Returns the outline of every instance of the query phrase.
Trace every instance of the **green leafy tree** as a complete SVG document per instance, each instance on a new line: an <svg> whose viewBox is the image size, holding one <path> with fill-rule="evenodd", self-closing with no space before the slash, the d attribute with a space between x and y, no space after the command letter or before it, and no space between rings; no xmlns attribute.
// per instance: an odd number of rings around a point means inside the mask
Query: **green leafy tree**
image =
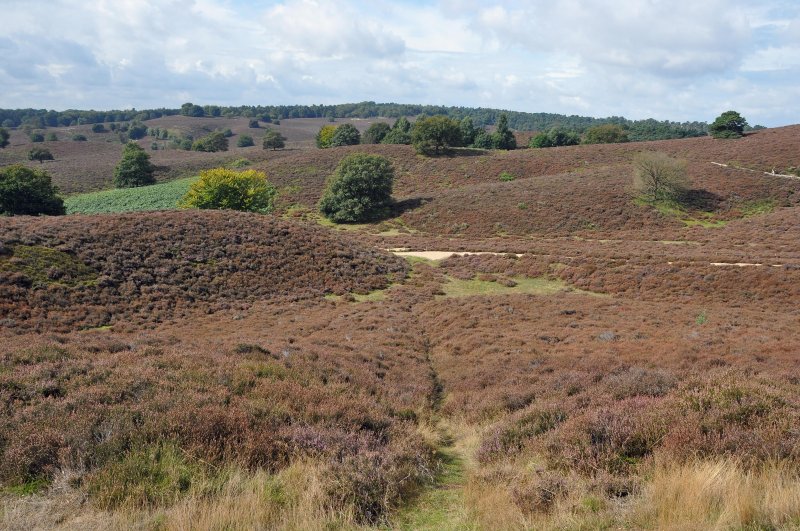
<svg viewBox="0 0 800 531"><path fill-rule="evenodd" d="M549 131L540 133L531 138L529 142L529 147L536 148L547 148L552 147L576 145L580 143L580 138L577 133L559 128L554 128Z"/></svg>
<svg viewBox="0 0 800 531"><path fill-rule="evenodd" d="M185 116L196 117L202 117L205 115L205 111L203 107L187 102L181 106L180 114Z"/></svg>
<svg viewBox="0 0 800 531"><path fill-rule="evenodd" d="M319 204L320 210L325 217L337 223L348 223L369 221L379 219L387 214L392 204L391 198L394 175L394 170L389 160L382 156L357 153L343 158L331 178Z"/></svg>
<svg viewBox="0 0 800 531"><path fill-rule="evenodd" d="M361 139L361 135L357 128L351 124L346 123L338 126L331 140L331 147L354 145L360 144Z"/></svg>
<svg viewBox="0 0 800 531"><path fill-rule="evenodd" d="M136 140L144 138L147 134L147 126L141 123L137 122L131 124L128 130L128 139L132 140Z"/></svg>
<svg viewBox="0 0 800 531"><path fill-rule="evenodd" d="M9 143L9 138L10 136L8 131L4 128L0 128L0 148L5 148Z"/></svg>
<svg viewBox="0 0 800 531"><path fill-rule="evenodd" d="M583 141L584 144L597 144L620 143L629 142L628 134L622 126L615 124L604 124L587 129Z"/></svg>
<svg viewBox="0 0 800 531"><path fill-rule="evenodd" d="M246 170L239 172L224 168L216 168L200 172L200 179L192 185L180 204L182 208L217 209L227 209L262 213L266 214L274 210L274 200L277 194L277 189L268 180L264 172L253 170Z"/></svg>
<svg viewBox="0 0 800 531"><path fill-rule="evenodd" d="M48 149L44 148L37 147L32 149L28 153L28 159L32 161L39 161L41 165L45 160L54 160L52 153Z"/></svg>
<svg viewBox="0 0 800 531"><path fill-rule="evenodd" d="M154 168L150 161L150 156L144 149L134 142L128 142L125 146L121 160L114 170L114 183L117 188L129 188L155 184L154 172Z"/></svg>
<svg viewBox="0 0 800 531"><path fill-rule="evenodd" d="M478 132L471 117L467 116L461 120L460 125L461 141L464 146L471 146L474 142L476 136Z"/></svg>
<svg viewBox="0 0 800 531"><path fill-rule="evenodd" d="M238 137L237 142L237 147L250 147L255 145L253 137L249 135L243 134Z"/></svg>
<svg viewBox="0 0 800 531"><path fill-rule="evenodd" d="M53 185L50 177L46 172L21 165L12 165L0 169L0 214L7 215L61 215L65 213L63 200L59 197L57 188Z"/></svg>
<svg viewBox="0 0 800 531"><path fill-rule="evenodd" d="M251 119L250 121L249 119L248 126L250 128L260 128L259 121L258 119Z"/></svg>
<svg viewBox="0 0 800 531"><path fill-rule="evenodd" d="M644 152L637 154L634 158L634 190L644 199L654 201L669 199L678 199L689 189L690 183L686 170L686 161L673 158L662 152Z"/></svg>
<svg viewBox="0 0 800 531"><path fill-rule="evenodd" d="M268 130L264 136L263 141L263 149L270 149L274 150L278 149L282 149L285 147L286 137L285 137L277 131L273 130Z"/></svg>
<svg viewBox="0 0 800 531"><path fill-rule="evenodd" d="M461 135L459 122L445 116L439 115L435 116L420 118L415 123L412 132L412 142L417 153L429 155L438 155L440 150L444 150L461 145Z"/></svg>
<svg viewBox="0 0 800 531"><path fill-rule="evenodd" d="M715 138L739 138L743 136L745 128L748 126L747 122L738 112L730 110L723 113L709 126L709 133Z"/></svg>
<svg viewBox="0 0 800 531"><path fill-rule="evenodd" d="M391 126L384 122L377 122L370 125L368 129L364 133L362 137L362 142L365 144L380 144L386 136L391 130Z"/></svg>
<svg viewBox="0 0 800 531"><path fill-rule="evenodd" d="M494 147L498 149L511 150L516 149L516 139L508 124L508 114L502 113L499 118L496 131L493 133Z"/></svg>
<svg viewBox="0 0 800 531"><path fill-rule="evenodd" d="M316 143L317 147L322 149L331 147L332 140L334 135L336 131L336 126L329 125L325 125L321 127L316 136Z"/></svg>
<svg viewBox="0 0 800 531"><path fill-rule="evenodd" d="M91 129L93 133L102 133L106 132L106 130L103 124L101 123L97 123L93 125Z"/></svg>
<svg viewBox="0 0 800 531"><path fill-rule="evenodd" d="M192 151L212 152L227 151L229 146L228 138L225 137L223 132L219 131L215 131L197 140L192 145Z"/></svg>
<svg viewBox="0 0 800 531"><path fill-rule="evenodd" d="M35 132L30 135L30 138L31 142L35 143L39 143L44 142L45 138L43 134L40 132Z"/></svg>
<svg viewBox="0 0 800 531"><path fill-rule="evenodd" d="M383 139L382 144L393 144L408 145L412 143L411 134L412 125L405 117L401 117L396 120L391 129Z"/></svg>
<svg viewBox="0 0 800 531"><path fill-rule="evenodd" d="M473 141L472 146L476 148L483 149L494 149L494 139L492 134L483 129L479 129L477 132Z"/></svg>

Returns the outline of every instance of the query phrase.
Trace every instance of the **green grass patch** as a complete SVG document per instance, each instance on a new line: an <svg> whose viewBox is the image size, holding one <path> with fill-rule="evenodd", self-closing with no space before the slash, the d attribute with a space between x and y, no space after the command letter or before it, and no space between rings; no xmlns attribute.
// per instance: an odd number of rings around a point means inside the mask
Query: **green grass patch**
<svg viewBox="0 0 800 531"><path fill-rule="evenodd" d="M102 508L132 507L139 508L168 506L189 493L200 495L213 492L215 481L208 466L197 460L191 459L174 444L166 442L160 444L132 450L123 455L120 460L107 465L91 475L88 481L88 494Z"/></svg>
<svg viewBox="0 0 800 531"><path fill-rule="evenodd" d="M758 215L771 213L775 207L775 201L771 199L763 199L759 200L749 201L743 203L738 207L743 217L750 217Z"/></svg>
<svg viewBox="0 0 800 531"><path fill-rule="evenodd" d="M91 285L97 278L97 272L70 254L46 247L38 246L16 245L10 247L11 255L0 255L0 270L20 273L30 280L34 287L59 284L71 287L82 285Z"/></svg>
<svg viewBox="0 0 800 531"><path fill-rule="evenodd" d="M531 294L540 295L549 295L569 289L569 285L561 280L552 280L544 278L513 277L514 286L507 286L495 281L477 280L479 279L463 280L450 277L441 290L445 293L442 297L461 297L481 295Z"/></svg>
<svg viewBox="0 0 800 531"><path fill-rule="evenodd" d="M87 214L169 210L174 210L178 208L177 204L188 191L190 187L199 177L196 176L143 187L107 190L76 195L65 199L65 204L68 214Z"/></svg>
<svg viewBox="0 0 800 531"><path fill-rule="evenodd" d="M19 496L27 496L36 494L45 489L49 485L48 481L42 478L35 478L37 479L32 479L20 484L6 487L2 489L2 492L12 495Z"/></svg>
<svg viewBox="0 0 800 531"><path fill-rule="evenodd" d="M724 220L715 219L715 213L704 211L692 211L688 210L678 202L673 200L666 200L650 201L640 198L636 198L633 203L642 206L648 206L654 208L663 216L677 218L687 227L719 228L725 226L727 222Z"/></svg>
<svg viewBox="0 0 800 531"><path fill-rule="evenodd" d="M399 511L394 522L393 529L417 530L444 530L467 529L474 528L467 522L463 486L465 480L464 461L452 448L444 448L437 453L441 467L440 472L432 486L422 491L409 506Z"/></svg>

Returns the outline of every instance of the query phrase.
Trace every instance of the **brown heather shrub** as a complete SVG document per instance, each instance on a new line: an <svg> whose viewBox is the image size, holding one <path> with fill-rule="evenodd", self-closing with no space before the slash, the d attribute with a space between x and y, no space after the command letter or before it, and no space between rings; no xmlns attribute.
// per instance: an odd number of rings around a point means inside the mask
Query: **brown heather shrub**
<svg viewBox="0 0 800 531"><path fill-rule="evenodd" d="M63 331L114 324L150 326L173 318L227 309L233 305L267 299L320 297L326 293L365 293L386 287L392 278L404 278L408 267L404 260L358 245L341 235L268 217L229 212L162 212L158 213L100 216L92 217L72 216L58 223L41 218L24 222L12 217L0 220L0 237L5 248L13 249L15 244L62 251L93 271L97 279L71 286L55 281L32 287L25 271L15 271L14 257L0 256L0 322L16 329Z"/></svg>

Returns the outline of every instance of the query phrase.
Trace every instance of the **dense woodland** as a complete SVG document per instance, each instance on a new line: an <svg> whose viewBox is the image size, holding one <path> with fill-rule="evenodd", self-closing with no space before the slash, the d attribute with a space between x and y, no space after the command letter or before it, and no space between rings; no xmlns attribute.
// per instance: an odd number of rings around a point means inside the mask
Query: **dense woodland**
<svg viewBox="0 0 800 531"><path fill-rule="evenodd" d="M627 129L629 139L635 141L705 136L709 130L706 122L684 122L660 121L652 119L640 120L631 120L621 117L598 118L550 113L536 113L509 111L487 108L362 102L358 103L331 105L224 106L185 103L180 109L119 110L103 111L27 109L0 109L0 126L5 127L17 127L25 125L38 128L117 122L136 120L142 121L178 114L196 117L250 117L270 121L294 118L360 118L444 115L454 119L471 118L477 127L495 125L501 114L506 113L511 128L520 131L543 131L558 127L583 133L589 127L609 123L621 125Z"/></svg>

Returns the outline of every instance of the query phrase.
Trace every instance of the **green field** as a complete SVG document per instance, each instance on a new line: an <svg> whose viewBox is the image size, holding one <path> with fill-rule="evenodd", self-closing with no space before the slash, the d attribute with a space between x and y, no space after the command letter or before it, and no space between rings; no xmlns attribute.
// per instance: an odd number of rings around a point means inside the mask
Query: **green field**
<svg viewBox="0 0 800 531"><path fill-rule="evenodd" d="M149 186L137 188L115 189L76 195L65 199L65 204L68 214L80 214L112 213L142 211L167 210L176 209L178 201L185 195L192 183L199 178L195 176Z"/></svg>

